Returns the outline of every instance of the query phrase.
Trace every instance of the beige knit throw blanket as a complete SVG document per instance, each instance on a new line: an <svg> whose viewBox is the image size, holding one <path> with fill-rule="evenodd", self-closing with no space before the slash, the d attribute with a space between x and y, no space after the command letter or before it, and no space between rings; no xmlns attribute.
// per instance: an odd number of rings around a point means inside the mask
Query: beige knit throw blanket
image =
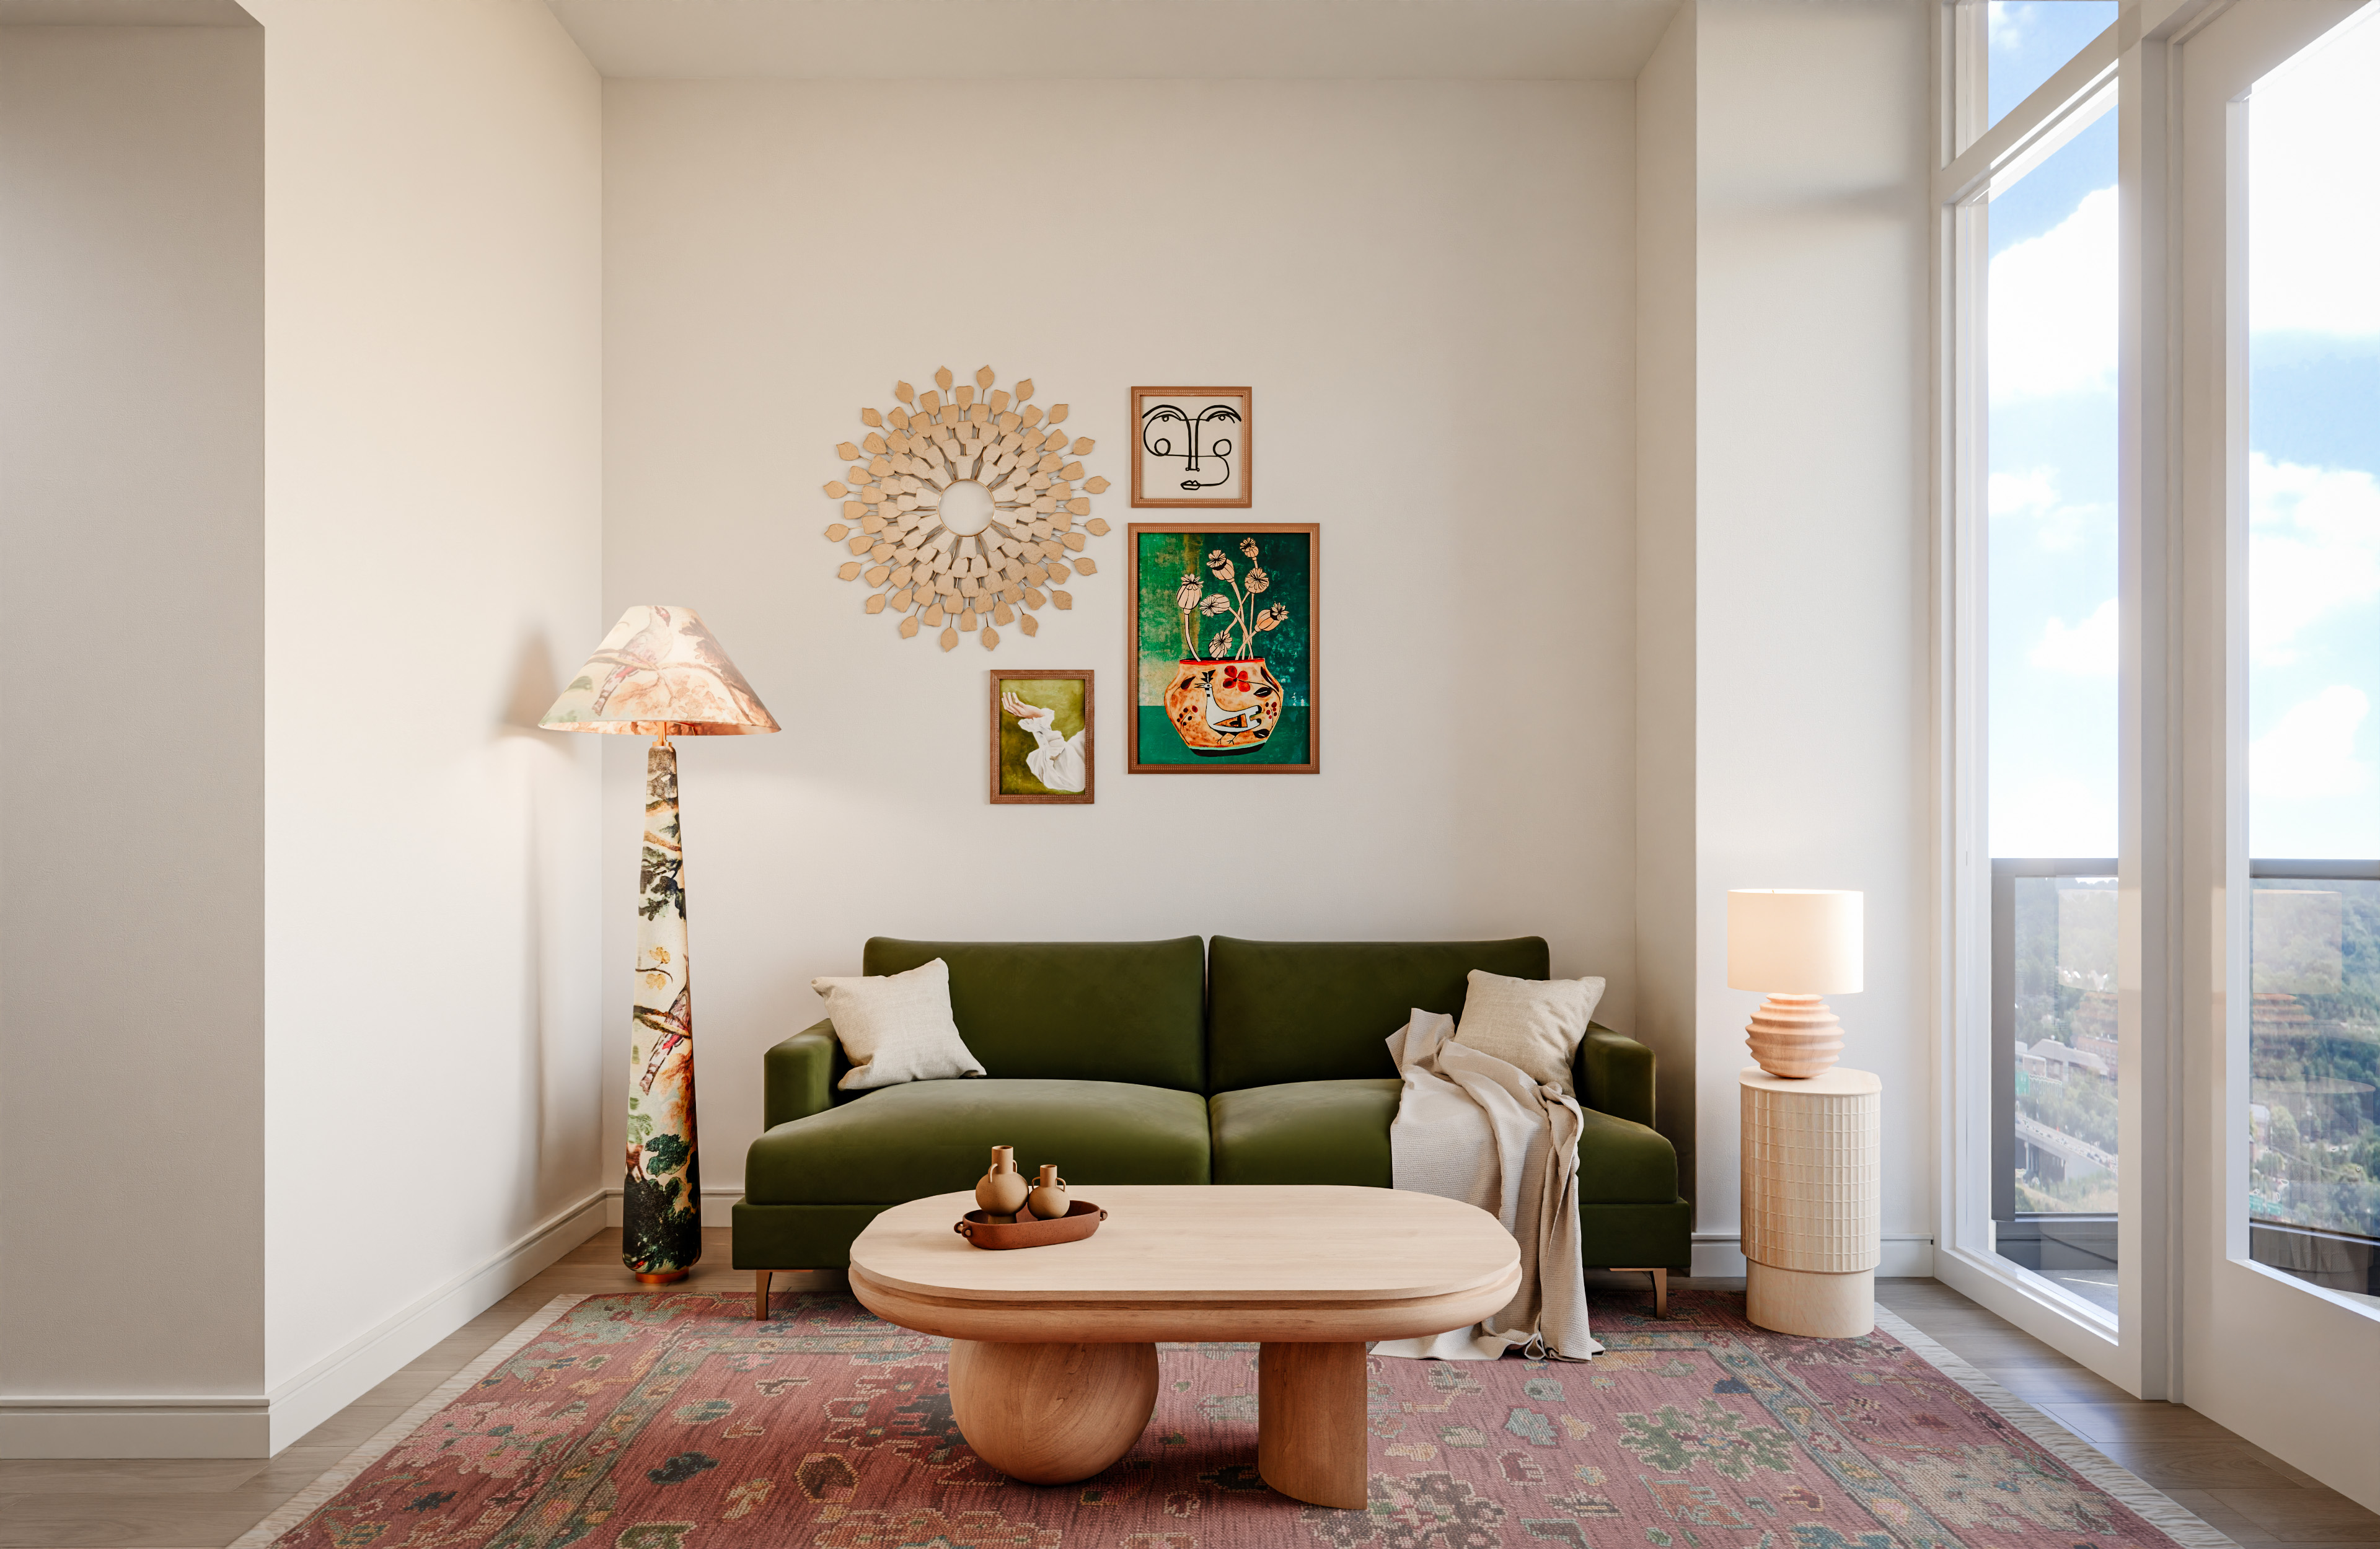
<svg viewBox="0 0 2380 1549"><path fill-rule="evenodd" d="M1387 1041L1404 1082L1390 1135L1394 1187L1463 1201L1493 1214L1519 1243L1523 1279L1509 1305L1474 1326L1437 1336L1380 1342L1374 1353L1411 1359L1493 1360L1512 1348L1535 1345L1560 1360L1585 1360L1604 1348L1590 1336L1578 1216L1577 1160L1583 1117L1576 1101L1506 1062L1454 1042L1452 1018L1415 1009L1411 1022Z"/></svg>

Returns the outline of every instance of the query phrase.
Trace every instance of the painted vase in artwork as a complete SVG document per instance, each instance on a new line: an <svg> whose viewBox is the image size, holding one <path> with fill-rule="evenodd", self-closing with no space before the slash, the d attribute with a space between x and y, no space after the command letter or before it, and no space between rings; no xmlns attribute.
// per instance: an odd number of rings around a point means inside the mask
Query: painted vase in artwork
<svg viewBox="0 0 2380 1549"><path fill-rule="evenodd" d="M1202 757L1226 757L1263 746L1280 720L1283 700L1281 685L1262 658L1216 660L1183 660L1164 697L1169 719L1187 749Z"/></svg>
<svg viewBox="0 0 2380 1549"><path fill-rule="evenodd" d="M623 1201L624 1260L641 1282L664 1283L685 1277L700 1256L701 1245L687 930L682 892L677 770L674 745L658 740L649 753L646 825L642 849L637 976L632 1018L625 1177Z"/></svg>

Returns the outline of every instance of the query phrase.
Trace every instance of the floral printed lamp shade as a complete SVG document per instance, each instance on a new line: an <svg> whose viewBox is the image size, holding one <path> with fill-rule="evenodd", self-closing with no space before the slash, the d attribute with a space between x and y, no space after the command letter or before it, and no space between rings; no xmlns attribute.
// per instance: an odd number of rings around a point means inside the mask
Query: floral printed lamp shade
<svg viewBox="0 0 2380 1549"><path fill-rule="evenodd" d="M630 607L544 715L540 724L547 730L669 736L725 735L773 732L782 729L694 610L673 606L641 605Z"/></svg>
<svg viewBox="0 0 2380 1549"><path fill-rule="evenodd" d="M623 1260L641 1283L664 1284L686 1278L700 1255L700 1191L695 1098L694 1041L676 754L672 737L774 732L781 728L694 611L642 604L628 609L540 722L547 730L651 735L641 833L635 988L632 1002L623 1207Z"/></svg>

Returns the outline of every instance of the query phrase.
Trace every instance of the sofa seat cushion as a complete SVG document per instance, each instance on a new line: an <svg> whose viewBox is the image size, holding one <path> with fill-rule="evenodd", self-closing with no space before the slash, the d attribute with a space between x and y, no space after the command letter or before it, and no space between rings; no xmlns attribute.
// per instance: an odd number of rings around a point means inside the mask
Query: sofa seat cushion
<svg viewBox="0 0 2380 1549"><path fill-rule="evenodd" d="M1390 1078L1305 1081L1220 1093L1210 1100L1214 1181L1219 1184L1325 1184L1389 1187L1393 1180L1388 1131L1399 1107L1402 1082Z"/></svg>
<svg viewBox="0 0 2380 1549"><path fill-rule="evenodd" d="M1031 1174L1043 1162L1056 1163L1068 1181L1087 1191L1100 1183L1203 1184L1210 1180L1207 1101L1196 1093L1099 1081L986 1078L921 1081L873 1091L829 1109L771 1128L751 1144L747 1162L746 1198L759 1204L892 1204L972 1187L986 1170L992 1144L1013 1144L1020 1168Z"/></svg>
<svg viewBox="0 0 2380 1549"><path fill-rule="evenodd" d="M1578 1188L1581 1204L1669 1204L1678 1197L1678 1163L1672 1144L1651 1128L1589 1108L1583 1110L1584 1124L1579 1142Z"/></svg>

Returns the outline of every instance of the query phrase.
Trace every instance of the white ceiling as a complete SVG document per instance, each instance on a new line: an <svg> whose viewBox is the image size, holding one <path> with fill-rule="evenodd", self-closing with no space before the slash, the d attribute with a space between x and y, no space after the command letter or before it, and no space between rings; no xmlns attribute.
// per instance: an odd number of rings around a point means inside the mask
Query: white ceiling
<svg viewBox="0 0 2380 1549"><path fill-rule="evenodd" d="M547 0L552 9L604 76L638 78L1392 79L1632 79L1657 42L1679 0Z"/></svg>

